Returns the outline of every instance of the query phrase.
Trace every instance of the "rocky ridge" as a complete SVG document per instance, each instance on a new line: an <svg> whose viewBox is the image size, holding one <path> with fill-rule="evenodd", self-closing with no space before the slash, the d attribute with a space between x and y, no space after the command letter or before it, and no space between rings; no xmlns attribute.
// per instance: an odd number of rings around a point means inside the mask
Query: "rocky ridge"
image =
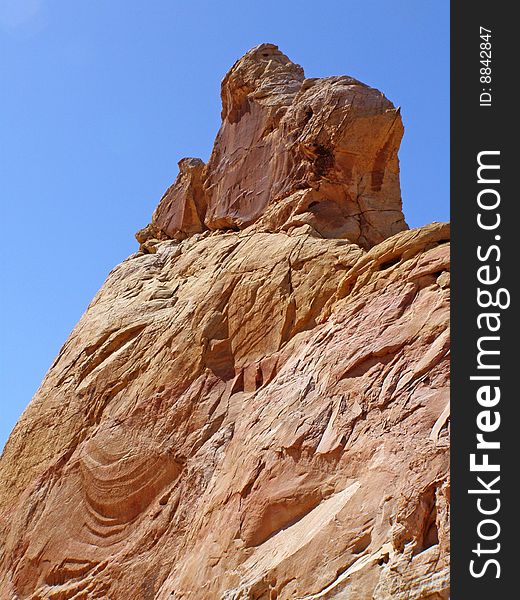
<svg viewBox="0 0 520 600"><path fill-rule="evenodd" d="M180 160L178 177L162 198L149 225L136 234L141 249L114 269L80 320L12 433L0 461L0 597L38 600L121 599L350 599L447 600L449 596L449 226L440 222L409 231L402 214L397 153L403 131L399 110L378 91L350 77L309 78L272 44L262 44L237 61L222 82L222 123L208 164L193 158Z"/></svg>

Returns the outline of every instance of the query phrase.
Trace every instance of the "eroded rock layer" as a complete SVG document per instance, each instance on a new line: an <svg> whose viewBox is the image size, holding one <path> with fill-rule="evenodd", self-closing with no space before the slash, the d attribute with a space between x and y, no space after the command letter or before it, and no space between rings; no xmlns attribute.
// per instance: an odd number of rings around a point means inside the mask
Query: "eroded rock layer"
<svg viewBox="0 0 520 600"><path fill-rule="evenodd" d="M210 160L182 159L178 178L163 197L149 225L137 234L141 249L113 270L70 336L9 439L0 462L0 597L39 600L266 599L447 600L449 593L449 361L449 227L441 222L408 231L401 210L397 152L403 129L399 113L381 93L347 76L311 80L274 46L266 44L251 50L233 66L222 82L223 121Z"/></svg>

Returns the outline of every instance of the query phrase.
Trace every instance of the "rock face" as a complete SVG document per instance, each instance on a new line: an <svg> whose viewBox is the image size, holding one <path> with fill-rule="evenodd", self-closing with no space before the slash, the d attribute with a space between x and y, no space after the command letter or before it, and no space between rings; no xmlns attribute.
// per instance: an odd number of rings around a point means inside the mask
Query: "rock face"
<svg viewBox="0 0 520 600"><path fill-rule="evenodd" d="M182 159L178 178L163 197L148 226L136 234L142 248L113 270L70 336L9 439L0 462L0 597L39 600L266 599L447 600L449 593L449 361L449 226L439 223L408 231L401 210L397 153L403 130L399 113L381 93L347 76L311 80L273 45L264 44L250 51L234 65L222 82L222 123L210 160Z"/></svg>
<svg viewBox="0 0 520 600"><path fill-rule="evenodd" d="M310 224L322 237L347 239L367 249L406 228L401 206L397 152L403 132L399 110L378 91L350 77L333 77L322 79L305 79L303 69L293 63L273 45L265 44L250 51L235 64L222 82L222 123L210 160L204 168L201 162L188 159L180 162L180 174L174 185L166 193L153 217L150 237L183 237L187 234L204 230L243 229L255 222L258 230L285 231L297 225Z"/></svg>

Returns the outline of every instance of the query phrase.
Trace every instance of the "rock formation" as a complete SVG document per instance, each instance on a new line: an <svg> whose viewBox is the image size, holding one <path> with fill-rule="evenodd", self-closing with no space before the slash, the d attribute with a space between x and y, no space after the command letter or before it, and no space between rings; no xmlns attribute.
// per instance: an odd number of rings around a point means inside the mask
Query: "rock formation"
<svg viewBox="0 0 520 600"><path fill-rule="evenodd" d="M80 320L14 430L0 460L0 598L34 600L181 600L254 599L447 600L449 593L449 361L449 226L440 222L409 231L402 216L397 153L403 129L399 111L379 92L350 77L310 79L273 45L263 44L242 56L222 81L222 125L209 161L182 159L177 179L162 198L150 224L137 234L140 250L114 269Z"/></svg>

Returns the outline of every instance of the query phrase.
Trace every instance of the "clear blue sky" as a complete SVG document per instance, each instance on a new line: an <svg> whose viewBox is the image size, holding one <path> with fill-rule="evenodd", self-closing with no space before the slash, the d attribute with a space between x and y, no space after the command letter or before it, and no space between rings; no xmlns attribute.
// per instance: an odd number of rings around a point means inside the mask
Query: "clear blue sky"
<svg viewBox="0 0 520 600"><path fill-rule="evenodd" d="M449 0L363 0L291 1L63 0L0 0L0 192L3 247L1 252L0 449L68 335L112 267L136 250L134 232L147 224L160 196L176 176L178 159L188 155L208 159L220 119L220 80L236 59L261 41L275 43L294 61L301 64L309 77L348 74L382 90L401 109L406 133L400 153L405 214L411 227L449 218Z"/></svg>

